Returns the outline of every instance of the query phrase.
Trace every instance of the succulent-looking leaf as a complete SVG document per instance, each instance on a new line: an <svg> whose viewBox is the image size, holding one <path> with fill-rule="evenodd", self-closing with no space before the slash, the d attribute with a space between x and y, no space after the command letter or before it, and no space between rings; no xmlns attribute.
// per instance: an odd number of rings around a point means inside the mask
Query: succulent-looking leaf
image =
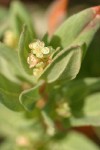
<svg viewBox="0 0 100 150"><path fill-rule="evenodd" d="M42 79L46 79L49 83L53 82L57 80L64 80L62 79L70 80L75 78L79 71L81 65L82 57L82 52L83 54L81 47L79 46L74 46L76 47L72 47L68 49L63 50L60 52L58 54L53 60L52 63L47 66L47 68L46 68L41 76Z"/></svg>
<svg viewBox="0 0 100 150"><path fill-rule="evenodd" d="M17 53L10 48L6 46L2 43L0 43L0 74L1 72L4 76L13 81L15 80L18 81L17 77L15 76L20 75L21 75L20 68L18 61Z"/></svg>
<svg viewBox="0 0 100 150"><path fill-rule="evenodd" d="M69 46L77 43L77 44L84 43L86 43L88 47L90 43L93 38L94 35L100 26L100 6L98 6L96 7L87 9L83 11L72 16L63 23L54 34L54 35L51 40L50 44L55 48L59 46L61 45L62 48L69 47ZM59 44L60 42L60 45Z"/></svg>
<svg viewBox="0 0 100 150"><path fill-rule="evenodd" d="M39 94L39 89L40 87L43 83L41 80L37 85L32 88L21 93L19 99L21 103L25 108L26 109L29 111L32 111L34 109L36 101L38 101L41 97L40 92Z"/></svg>
<svg viewBox="0 0 100 150"><path fill-rule="evenodd" d="M18 50L19 59L21 64L23 68L23 69L27 72L25 73L32 74L32 70L30 68L29 70L29 66L27 62L27 58L29 53L28 50L29 49L28 46L28 42L30 41L28 37L28 30L26 25L24 25L23 30L20 37L19 41Z"/></svg>
<svg viewBox="0 0 100 150"><path fill-rule="evenodd" d="M22 71L23 69L20 64L19 61L17 53L12 49L8 47L2 43L0 43L0 73L1 73L8 79L14 82L18 82L19 84L19 80L18 77L20 77L32 83L33 83L35 82L32 75L31 76L27 74L23 71Z"/></svg>
<svg viewBox="0 0 100 150"><path fill-rule="evenodd" d="M100 25L100 7L98 6L99 7L91 8L87 9L71 17L56 31L52 39L51 40L50 45L54 46L54 48L55 48L61 45L62 48L66 48L67 49L66 51L70 49L70 47L77 45L81 45L84 43L85 43L87 47L88 47L92 40L96 31L99 29ZM82 54L81 50L79 51L74 51L71 53L70 51L69 55L64 53L64 49L62 52L58 52L58 53L57 57L55 57L51 64L45 69L43 74L42 74L41 78L47 78L47 82L53 82L57 80L58 79L66 79L70 80L74 78L75 78L79 71L81 63L81 56L83 59L85 52ZM62 53L63 55L63 60L61 57ZM88 17L87 15L88 13ZM77 47L76 49L78 49ZM67 74L65 73L67 72ZM66 77L65 75L66 74Z"/></svg>
<svg viewBox="0 0 100 150"><path fill-rule="evenodd" d="M15 111L19 111L23 110L23 108L20 103L19 100L19 95L21 91L21 87L17 84L13 82L12 82L7 79L2 75L0 73L0 102L10 109L14 110Z"/></svg>

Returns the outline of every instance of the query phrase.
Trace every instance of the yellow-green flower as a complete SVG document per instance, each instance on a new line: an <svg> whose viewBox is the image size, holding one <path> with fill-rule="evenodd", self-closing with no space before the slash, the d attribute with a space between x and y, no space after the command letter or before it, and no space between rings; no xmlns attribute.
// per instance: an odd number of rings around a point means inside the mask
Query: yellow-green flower
<svg viewBox="0 0 100 150"><path fill-rule="evenodd" d="M37 77L41 75L44 69L49 63L50 61L51 63L51 58L50 56L52 51L52 47L48 47L44 45L46 44L44 42L39 40L35 40L34 42L29 44L29 47L31 51L27 59L27 63L29 64L29 68L33 68L33 75Z"/></svg>
<svg viewBox="0 0 100 150"><path fill-rule="evenodd" d="M60 116L64 118L70 117L71 116L71 112L68 102L63 101L59 103L56 109L56 113Z"/></svg>
<svg viewBox="0 0 100 150"><path fill-rule="evenodd" d="M30 53L27 59L27 63L29 64L29 68L34 68L32 67L36 66L36 64L37 64L39 60L32 54Z"/></svg>
<svg viewBox="0 0 100 150"><path fill-rule="evenodd" d="M8 46L12 48L16 48L18 43L18 40L16 36L13 31L9 30L7 30L4 34L3 42Z"/></svg>

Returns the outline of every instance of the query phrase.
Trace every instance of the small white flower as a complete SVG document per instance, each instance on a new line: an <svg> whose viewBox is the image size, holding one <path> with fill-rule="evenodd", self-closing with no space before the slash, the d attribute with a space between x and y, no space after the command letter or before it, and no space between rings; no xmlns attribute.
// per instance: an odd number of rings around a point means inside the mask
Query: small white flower
<svg viewBox="0 0 100 150"><path fill-rule="evenodd" d="M26 135L23 135L16 138L16 143L17 145L22 147L26 147L30 145L29 139L26 137L24 136Z"/></svg>
<svg viewBox="0 0 100 150"><path fill-rule="evenodd" d="M44 62L40 62L35 66L38 68L44 68L45 67L45 63Z"/></svg>
<svg viewBox="0 0 100 150"><path fill-rule="evenodd" d="M38 40L34 42L29 44L29 48L31 49L33 54L34 54L39 58L43 58L43 55L46 54L46 55L49 54L50 50L48 47L43 47L45 46L44 42L43 42L39 40Z"/></svg>
<svg viewBox="0 0 100 150"><path fill-rule="evenodd" d="M40 76L43 71L43 68L34 68L33 71L33 75L36 77Z"/></svg>
<svg viewBox="0 0 100 150"><path fill-rule="evenodd" d="M38 62L38 59L32 54L31 53L27 59L27 63L29 64L29 68L31 68L35 66Z"/></svg>
<svg viewBox="0 0 100 150"><path fill-rule="evenodd" d="M56 109L57 114L60 116L64 117L65 118L70 117L71 114L70 109L70 108L67 102L61 102L63 103L59 103L59 105Z"/></svg>
<svg viewBox="0 0 100 150"><path fill-rule="evenodd" d="M39 53L36 53L36 56L39 58L43 58L43 54L41 52L37 52Z"/></svg>
<svg viewBox="0 0 100 150"><path fill-rule="evenodd" d="M53 135L57 132L55 132L55 128L53 127L48 127L46 131L49 136L55 136Z"/></svg>
<svg viewBox="0 0 100 150"><path fill-rule="evenodd" d="M50 53L50 49L47 47L45 47L41 49L41 52L46 55Z"/></svg>
<svg viewBox="0 0 100 150"><path fill-rule="evenodd" d="M38 40L39 46L39 47L43 48L45 45L46 44L42 41Z"/></svg>
<svg viewBox="0 0 100 150"><path fill-rule="evenodd" d="M44 42L39 41L41 40L37 40L34 42L29 44L29 48L33 50L35 49L36 50L43 48L45 46Z"/></svg>
<svg viewBox="0 0 100 150"><path fill-rule="evenodd" d="M36 57L41 58L43 58L43 55L40 49L34 49L33 48L32 53L36 55Z"/></svg>

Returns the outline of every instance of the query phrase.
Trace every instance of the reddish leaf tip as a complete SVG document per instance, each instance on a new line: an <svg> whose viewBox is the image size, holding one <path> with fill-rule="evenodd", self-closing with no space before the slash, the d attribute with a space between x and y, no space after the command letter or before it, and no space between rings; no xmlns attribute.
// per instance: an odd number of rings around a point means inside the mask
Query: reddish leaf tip
<svg viewBox="0 0 100 150"><path fill-rule="evenodd" d="M96 15L100 15L100 6L94 6L96 7L92 7L92 8Z"/></svg>

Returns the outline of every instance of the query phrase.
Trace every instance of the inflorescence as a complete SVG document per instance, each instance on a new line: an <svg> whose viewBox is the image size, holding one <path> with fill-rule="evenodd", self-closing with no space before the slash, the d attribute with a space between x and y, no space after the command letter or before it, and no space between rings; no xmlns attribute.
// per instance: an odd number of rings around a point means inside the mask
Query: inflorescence
<svg viewBox="0 0 100 150"><path fill-rule="evenodd" d="M46 66L50 63L52 58L51 57L51 56L53 49L52 47L46 47L44 42L39 40L35 40L34 42L29 44L29 48L31 49L31 53L30 51L28 58L27 59L27 63L29 64L29 68L32 68L33 70L33 75L36 77L40 76Z"/></svg>
<svg viewBox="0 0 100 150"><path fill-rule="evenodd" d="M13 31L9 30L7 30L4 34L3 42L8 46L12 48L16 48L18 43L18 40L16 36Z"/></svg>

